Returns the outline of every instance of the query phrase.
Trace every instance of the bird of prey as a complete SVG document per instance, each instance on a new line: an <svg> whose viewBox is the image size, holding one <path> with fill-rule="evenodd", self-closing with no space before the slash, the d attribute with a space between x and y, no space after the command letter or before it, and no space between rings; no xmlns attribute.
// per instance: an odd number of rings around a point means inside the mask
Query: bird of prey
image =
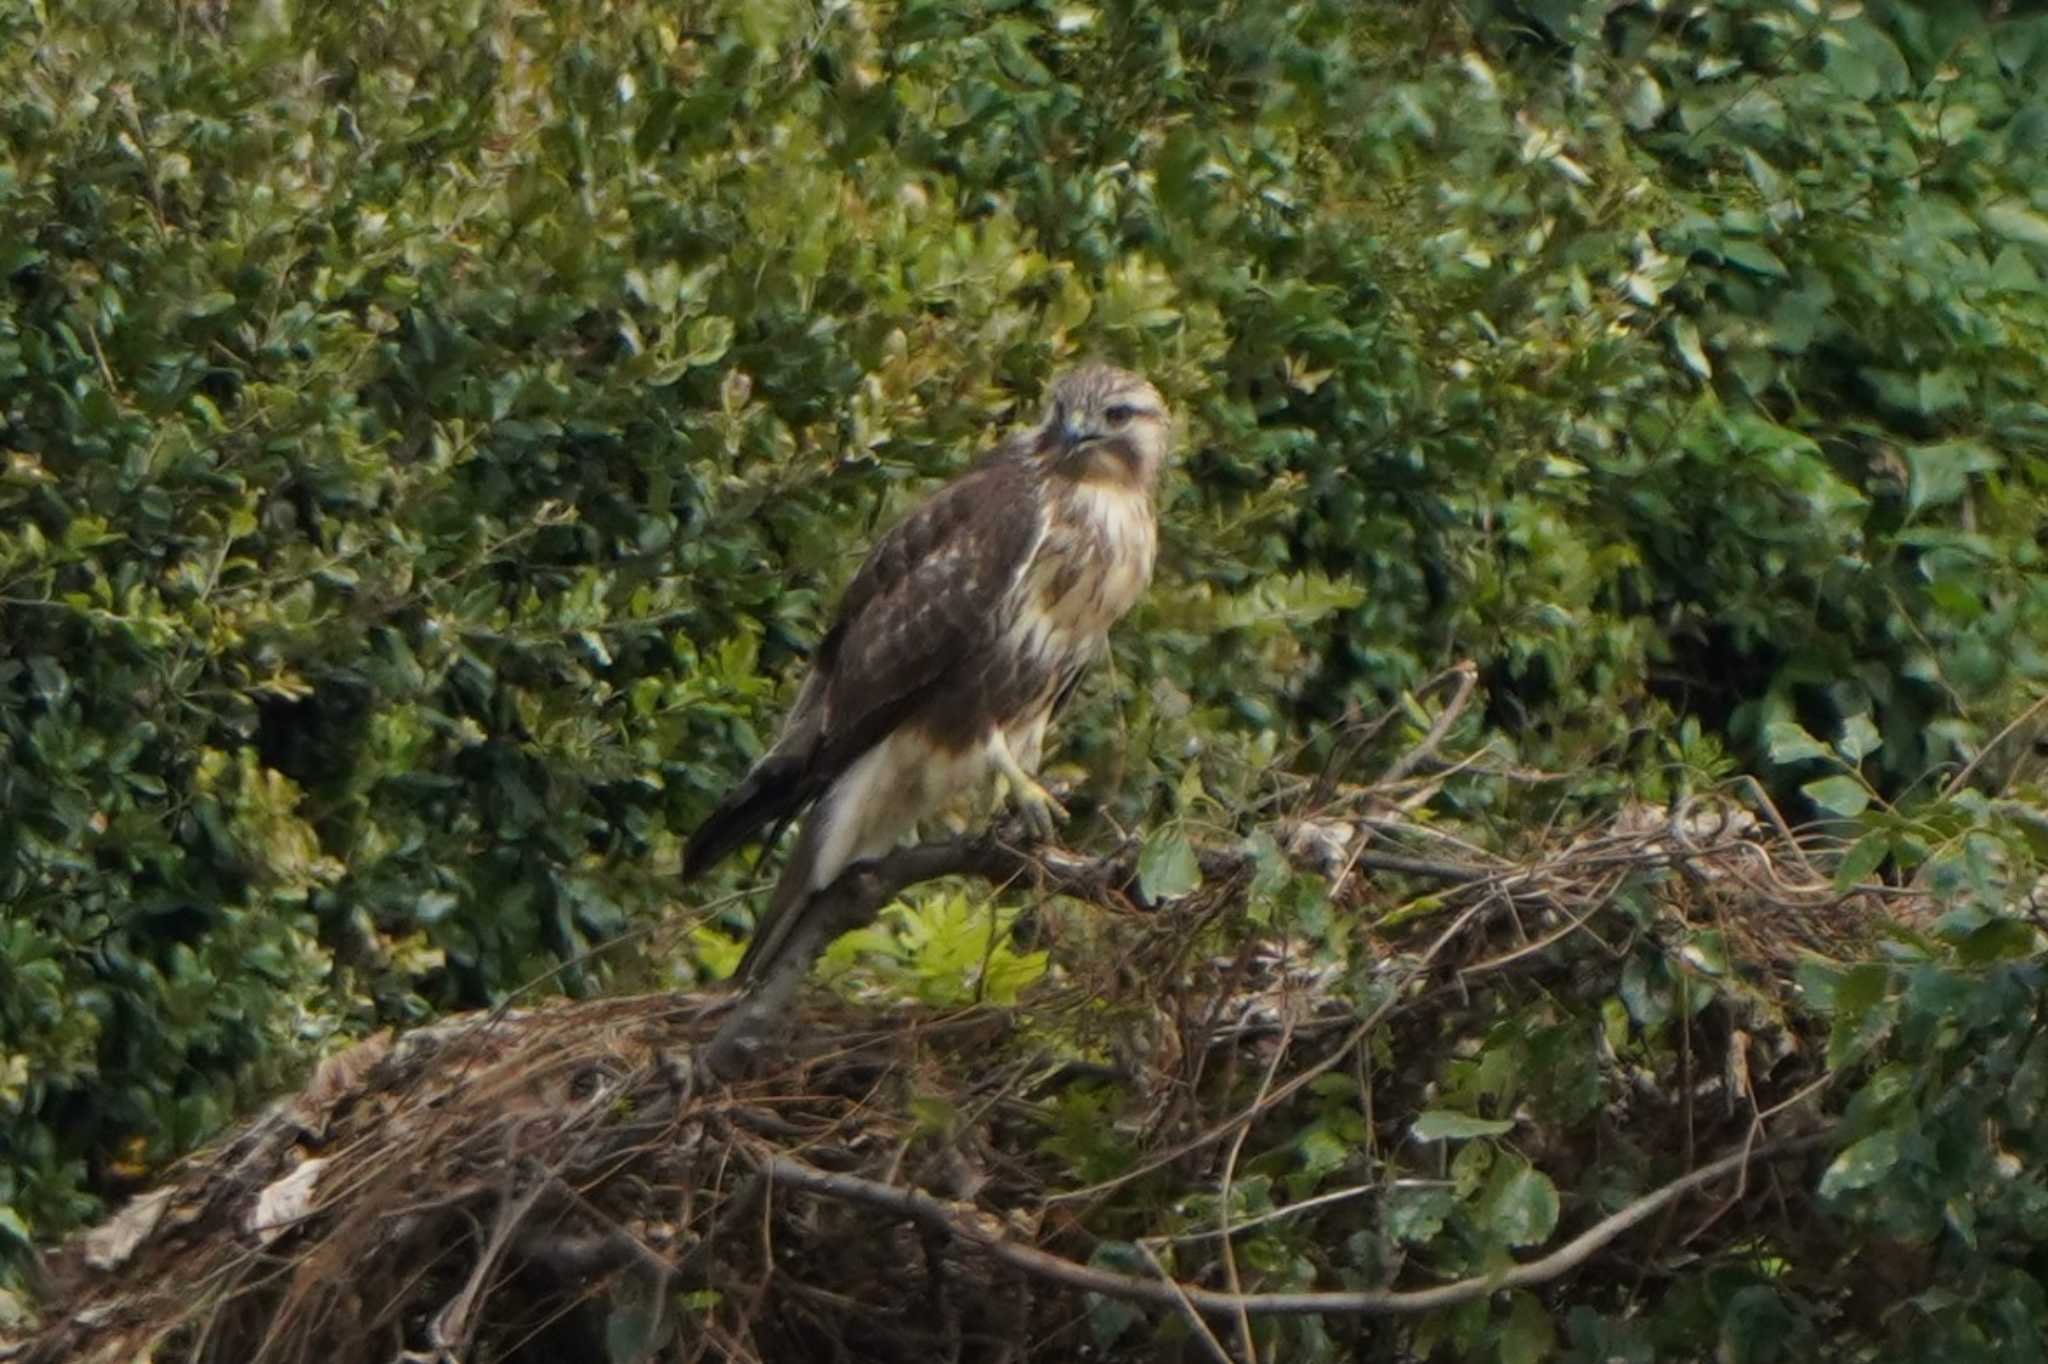
<svg viewBox="0 0 2048 1364"><path fill-rule="evenodd" d="M747 984L767 975L811 900L852 865L886 854L917 823L961 795L997 778L1041 837L1064 812L1034 777L1049 720L1149 582L1157 543L1153 489L1168 450L1170 422L1159 392L1140 376L1105 364L1085 364L1055 378L1041 423L1010 436L880 537L849 584L774 744L690 837L682 865L688 880L749 839L803 815L793 849L735 975Z"/></svg>

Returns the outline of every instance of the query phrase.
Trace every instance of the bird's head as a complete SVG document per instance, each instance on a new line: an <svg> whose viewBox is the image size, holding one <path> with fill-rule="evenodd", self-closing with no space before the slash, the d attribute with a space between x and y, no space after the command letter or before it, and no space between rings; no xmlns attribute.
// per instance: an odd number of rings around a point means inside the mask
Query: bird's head
<svg viewBox="0 0 2048 1364"><path fill-rule="evenodd" d="M1152 384L1134 373L1107 364L1091 363L1060 373L1049 388L1047 411L1035 443L1037 451L1060 472L1077 480L1149 488L1155 481L1167 455L1171 427L1164 401Z"/></svg>

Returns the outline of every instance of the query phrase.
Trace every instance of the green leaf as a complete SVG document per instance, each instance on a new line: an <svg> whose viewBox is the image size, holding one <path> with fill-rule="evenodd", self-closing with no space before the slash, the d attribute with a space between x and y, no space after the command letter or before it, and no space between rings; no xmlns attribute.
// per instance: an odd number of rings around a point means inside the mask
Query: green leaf
<svg viewBox="0 0 2048 1364"><path fill-rule="evenodd" d="M1955 440L1905 447L1901 453L1909 473L1909 511L1916 513L1927 508L1947 505L1961 498L1968 491L1971 475L1999 470L2004 464L2003 458L1987 446L1973 440Z"/></svg>
<svg viewBox="0 0 2048 1364"><path fill-rule="evenodd" d="M1121 1299L1088 1292L1085 1296L1087 1318L1094 1341L1099 1348L1106 1349L1113 1345L1132 1328L1145 1320L1140 1309ZM1101 1242L1088 1261L1091 1267L1127 1274L1150 1274L1149 1265L1129 1242Z"/></svg>
<svg viewBox="0 0 2048 1364"><path fill-rule="evenodd" d="M1468 1198L1477 1191L1494 1163L1495 1147L1491 1142L1471 1141L1462 1145L1451 1161L1450 1173L1457 1198Z"/></svg>
<svg viewBox="0 0 2048 1364"><path fill-rule="evenodd" d="M1667 102L1663 91L1656 80L1647 73L1641 73L1631 85L1624 101L1624 114L1631 128L1641 130L1651 127L1664 112Z"/></svg>
<svg viewBox="0 0 2048 1364"><path fill-rule="evenodd" d="M1892 973L1885 965L1871 963L1850 968L1837 979L1833 993L1834 1021L1829 1040L1829 1064L1831 1068L1840 1068L1885 1034L1891 1023L1891 1010L1888 1005Z"/></svg>
<svg viewBox="0 0 2048 1364"><path fill-rule="evenodd" d="M1618 993L1629 1014L1640 1027L1655 1027L1668 1020L1672 1011L1671 993L1668 980L1653 978L1653 963L1638 952L1624 966L1618 988Z"/></svg>
<svg viewBox="0 0 2048 1364"><path fill-rule="evenodd" d="M1555 1227L1560 1209L1560 1200L1554 1185L1547 1176L1523 1163L1517 1162L1497 1170L1494 1182L1482 1199L1479 1213L1487 1230L1512 1248L1537 1244L1548 1238Z"/></svg>
<svg viewBox="0 0 2048 1364"><path fill-rule="evenodd" d="M1845 1191L1869 1187L1888 1174L1900 1159L1900 1141L1897 1129L1887 1129L1855 1142L1846 1148L1831 1162L1820 1183L1820 1194L1830 1197Z"/></svg>
<svg viewBox="0 0 2048 1364"><path fill-rule="evenodd" d="M1435 1238L1441 1230L1444 1222L1457 1205L1453 1189L1435 1184L1399 1183L1389 1192L1385 1206L1385 1223L1388 1234L1398 1241L1410 1244L1423 1244Z"/></svg>
<svg viewBox="0 0 2048 1364"><path fill-rule="evenodd" d="M1958 947L1958 957L1964 964L1980 966L1999 961L2014 961L2027 959L2040 950L2040 933L2029 921L2011 917L2001 917L1992 920L1969 934Z"/></svg>
<svg viewBox="0 0 2048 1364"><path fill-rule="evenodd" d="M1845 722L1836 746L1845 760L1852 764L1859 764L1865 757L1881 748L1882 740L1868 713L1859 711Z"/></svg>
<svg viewBox="0 0 2048 1364"><path fill-rule="evenodd" d="M1803 784L1801 791L1819 807L1844 818L1853 818L1866 810L1871 802L1868 788L1859 780L1849 775L1838 775Z"/></svg>
<svg viewBox="0 0 2048 1364"><path fill-rule="evenodd" d="M460 905L458 896L443 890L427 890L421 892L414 901L412 916L416 922L425 925L438 924Z"/></svg>
<svg viewBox="0 0 2048 1364"><path fill-rule="evenodd" d="M1301 1156L1303 1172L1312 1176L1321 1176L1341 1167L1353 1156L1355 1148L1326 1123L1319 1123L1303 1131L1296 1144Z"/></svg>
<svg viewBox="0 0 2048 1364"><path fill-rule="evenodd" d="M2025 251L2016 246L2008 245L2000 250L1993 261L1987 283L1992 289L2029 295L2042 293L2043 285L2039 273Z"/></svg>
<svg viewBox="0 0 2048 1364"><path fill-rule="evenodd" d="M1816 956L1806 955L1801 958L1794 972L1799 991L1814 1009L1824 1014L1834 1012L1840 986L1846 973L1843 969L1831 962Z"/></svg>
<svg viewBox="0 0 2048 1364"><path fill-rule="evenodd" d="M1138 873L1140 893L1151 903L1174 899L1190 893L1202 885L1202 876L1193 848L1185 837L1176 831L1149 838L1139 856Z"/></svg>
<svg viewBox="0 0 2048 1364"><path fill-rule="evenodd" d="M1714 976L1724 976L1730 973L1729 954L1725 935L1717 930L1703 929L1688 935L1681 949L1681 958L1695 970Z"/></svg>
<svg viewBox="0 0 2048 1364"><path fill-rule="evenodd" d="M614 1307L607 1316L605 1334L607 1364L643 1364L661 1344L661 1316L647 1307L638 1304Z"/></svg>
<svg viewBox="0 0 2048 1364"><path fill-rule="evenodd" d="M1511 1120L1491 1120L1449 1110L1428 1110L1421 1113L1410 1128L1415 1139L1426 1142L1444 1139L1463 1139L1503 1134L1515 1126Z"/></svg>
<svg viewBox="0 0 2048 1364"><path fill-rule="evenodd" d="M1294 868L1272 832L1262 828L1256 831L1244 841L1243 849L1252 859L1254 873L1248 894L1255 899L1270 895L1290 882L1294 876Z"/></svg>
<svg viewBox="0 0 2048 1364"><path fill-rule="evenodd" d="M1890 854L1892 839L1890 832L1885 830L1874 830L1863 835L1853 844L1837 866L1833 881L1837 892L1845 892L1867 880Z"/></svg>
<svg viewBox="0 0 2048 1364"><path fill-rule="evenodd" d="M1697 326L1690 318L1677 317L1672 320L1670 328L1672 342L1681 360L1686 367L1702 379L1712 379L1713 368L1703 349Z"/></svg>
<svg viewBox="0 0 2048 1364"><path fill-rule="evenodd" d="M1846 93L1858 100L1905 95L1912 85L1911 71L1895 43L1880 29L1867 19L1851 19L1839 29L1822 30L1827 43L1826 73Z"/></svg>
<svg viewBox="0 0 2048 1364"><path fill-rule="evenodd" d="M1789 721L1776 721L1768 725L1766 731L1767 751L1772 761L1781 765L1817 758L1828 758L1829 750L1797 723Z"/></svg>
<svg viewBox="0 0 2048 1364"><path fill-rule="evenodd" d="M1884 998L1889 988L1891 973L1886 967L1876 964L1866 964L1851 968L1836 979L1833 991L1833 1007L1840 1013L1857 1014L1868 1009Z"/></svg>
<svg viewBox="0 0 2048 1364"><path fill-rule="evenodd" d="M1774 278L1788 278L1790 273L1780 258L1768 248L1758 242L1740 239L1730 239L1721 243L1720 252L1724 260L1753 273Z"/></svg>
<svg viewBox="0 0 2048 1364"><path fill-rule="evenodd" d="M2017 199L2006 199L1982 209L1979 216L1985 228L1996 235L2043 250L2048 250L2048 217Z"/></svg>
<svg viewBox="0 0 2048 1364"><path fill-rule="evenodd" d="M1874 63L1865 55L1845 45L1835 45L1828 49L1825 69L1827 75L1843 93L1857 100L1867 100L1876 95L1879 88L1879 77Z"/></svg>
<svg viewBox="0 0 2048 1364"><path fill-rule="evenodd" d="M234 294L225 290L214 290L202 294L187 306L187 315L194 318L208 317L234 306L237 300Z"/></svg>
<svg viewBox="0 0 2048 1364"><path fill-rule="evenodd" d="M684 359L690 366L704 366L714 364L724 357L735 335L735 327L732 319L721 315L710 315L694 319L687 328L687 348Z"/></svg>
<svg viewBox="0 0 2048 1364"><path fill-rule="evenodd" d="M1711 1351L1700 1351L1700 1357L1714 1359L1717 1364L1782 1364L1786 1360L1812 1357L1814 1352L1796 1348L1801 1324L1774 1288L1759 1283L1736 1290L1729 1298L1721 1319L1719 1337Z"/></svg>
<svg viewBox="0 0 2048 1364"><path fill-rule="evenodd" d="M1556 1348L1556 1330L1549 1313L1535 1294L1518 1290L1512 1294L1508 1317L1501 1329L1499 1341L1499 1358L1502 1364L1539 1364L1553 1354Z"/></svg>

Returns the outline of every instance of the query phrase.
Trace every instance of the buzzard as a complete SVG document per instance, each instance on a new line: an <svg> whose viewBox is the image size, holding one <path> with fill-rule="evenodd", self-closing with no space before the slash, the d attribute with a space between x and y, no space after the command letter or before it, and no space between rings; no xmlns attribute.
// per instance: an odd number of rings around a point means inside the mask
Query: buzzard
<svg viewBox="0 0 2048 1364"><path fill-rule="evenodd" d="M1168 448L1168 415L1157 389L1135 373L1090 363L1055 378L1041 423L1009 437L881 537L847 588L775 743L692 835L683 858L685 879L701 873L740 844L803 814L793 849L735 976L750 985L769 973L811 899L855 863L884 855L920 820L993 777L1000 780L1036 832L1049 837L1059 805L1034 778L1049 720L1149 582L1157 543L1152 492Z"/></svg>

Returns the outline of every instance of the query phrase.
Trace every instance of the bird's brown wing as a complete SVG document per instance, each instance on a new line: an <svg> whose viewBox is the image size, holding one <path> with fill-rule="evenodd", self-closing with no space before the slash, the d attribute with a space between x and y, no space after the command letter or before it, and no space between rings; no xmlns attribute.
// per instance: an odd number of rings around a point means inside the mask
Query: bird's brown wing
<svg viewBox="0 0 2048 1364"><path fill-rule="evenodd" d="M948 679L993 642L1001 627L1001 608L1039 533L1040 476L1037 465L1016 456L1013 440L950 483L880 538L847 588L777 742L694 833L684 857L684 876L694 876L763 829L800 811L851 764L948 683Z"/></svg>

